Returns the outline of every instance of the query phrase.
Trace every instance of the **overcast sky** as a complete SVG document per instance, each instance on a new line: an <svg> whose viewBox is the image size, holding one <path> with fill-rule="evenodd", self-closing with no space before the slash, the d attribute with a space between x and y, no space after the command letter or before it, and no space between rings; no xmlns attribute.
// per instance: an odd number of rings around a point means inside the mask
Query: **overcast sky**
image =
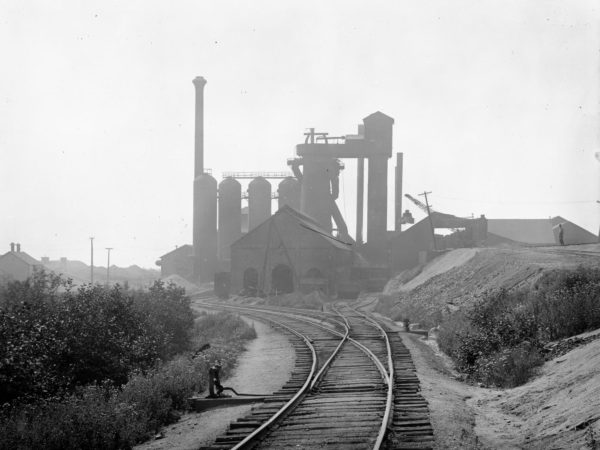
<svg viewBox="0 0 600 450"><path fill-rule="evenodd" d="M355 133L358 122L377 109L394 118L394 152L404 152L404 193L432 192L430 200L436 210L463 216L484 214L489 218L541 218L560 215L597 233L600 214L600 165L593 155L600 150L600 14L596 1L532 0L498 1L467 0L364 1L264 1L258 2L202 1L0 1L0 197L1 203L0 254L14 241L32 256L89 260L89 237L94 235L98 263L105 264L105 247L114 247L111 263L152 267L157 258L176 246L192 242L192 209L194 90L191 80L197 75L205 76L205 164L219 180L222 171L286 171L286 162L308 126L337 135ZM341 185L343 196L338 203L352 231L355 227L355 164L347 162ZM393 178L389 178L390 207L393 203ZM405 201L418 220L423 214ZM393 228L393 209L389 210L389 229Z"/></svg>

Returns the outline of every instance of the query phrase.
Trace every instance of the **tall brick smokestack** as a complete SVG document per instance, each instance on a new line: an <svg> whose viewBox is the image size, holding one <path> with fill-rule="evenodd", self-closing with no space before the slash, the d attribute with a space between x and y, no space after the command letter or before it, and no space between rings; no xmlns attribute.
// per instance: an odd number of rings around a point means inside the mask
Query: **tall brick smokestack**
<svg viewBox="0 0 600 450"><path fill-rule="evenodd" d="M204 157L204 87L207 81L202 77L196 77L193 81L196 93L195 102L195 163L193 193L193 245L194 249L193 276L195 281L204 282L213 281L217 262L217 182L210 174L205 173L203 157Z"/></svg>
<svg viewBox="0 0 600 450"><path fill-rule="evenodd" d="M196 178L204 173L204 163L203 159L204 155L204 87L207 82L204 77L198 76L193 81L196 93L195 112L195 170L194 174Z"/></svg>

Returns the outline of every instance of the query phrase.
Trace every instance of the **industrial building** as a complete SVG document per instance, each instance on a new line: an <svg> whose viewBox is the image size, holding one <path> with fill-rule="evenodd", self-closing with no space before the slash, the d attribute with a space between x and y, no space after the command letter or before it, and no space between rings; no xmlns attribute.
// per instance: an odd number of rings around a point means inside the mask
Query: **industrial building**
<svg viewBox="0 0 600 450"><path fill-rule="evenodd" d="M557 225L563 225L566 244L596 242L596 236L559 217L539 221L489 220L485 218L462 218L429 210L429 206L406 194L416 205L427 213L426 218L404 231L401 225L414 222L409 211L402 212L403 153L397 153L394 186L394 230L387 230L388 208L388 161L393 156L392 145L394 119L379 111L365 117L355 134L336 136L310 129L296 148L296 156L286 162L292 172L226 172L219 183L204 166L204 89L207 81L201 76L192 80L195 88L195 153L193 194L193 245L181 247L162 256L159 262L163 276L177 274L193 282L211 282L217 278L234 291L274 293L318 289L331 295L363 289L378 289L392 273L422 264L448 248L466 247L505 243L549 245L558 244ZM340 175L347 159L356 160L356 228L353 239L338 205ZM438 229L453 230L449 235L437 234ZM245 192L239 180L250 180ZM274 198L278 200L278 209L274 214L272 207Z"/></svg>
<svg viewBox="0 0 600 450"><path fill-rule="evenodd" d="M286 204L274 214L231 245L231 285L234 292L243 291L250 293L262 292L267 293L287 293L297 290L305 291L320 290L330 295L337 293L338 289L350 280L350 273L356 256L351 242L345 242L334 237L320 226L315 220L295 210Z"/></svg>
<svg viewBox="0 0 600 450"><path fill-rule="evenodd" d="M277 223L283 218L272 216L272 200L277 197L280 211L287 206L281 216L294 217L305 225L309 222L324 236L341 245L345 252L359 252L375 265L388 264L387 242L387 175L388 161L392 154L393 119L381 112L376 112L364 118L356 134L335 137L312 129L305 134L304 141L296 146L296 157L287 162L293 172L271 173L253 172L224 174L224 179L219 183L204 167L204 89L207 81L201 76L192 80L195 88L195 139L193 251L192 280L202 282L211 282L217 272L231 272L232 287L243 286L235 272L239 266L238 253L232 252L232 246L239 250L241 245L251 242L242 238L244 217L241 200L246 198L248 203L247 225L248 233L256 238L252 231L266 224ZM356 243L351 237L345 221L336 203L339 193L339 176L344 167L343 159L357 159L357 218ZM295 262L293 267L323 266L317 253L304 252ZM298 230L298 225L289 229L282 227L283 241L287 241ZM245 194L238 179L251 178ZM270 276L265 275L264 287L272 289ZM366 209L366 242L363 242L363 224ZM281 179L275 193L270 180ZM297 272L295 286L300 287L302 274ZM401 181L397 172L396 187L401 190ZM327 291L335 291L335 285L328 282ZM363 205L366 184L367 207ZM169 258L166 254L160 260ZM369 165L365 171L365 161Z"/></svg>
<svg viewBox="0 0 600 450"><path fill-rule="evenodd" d="M159 260L155 263L161 268L161 277L165 278L171 275L178 275L187 280L193 280L193 246L187 244L178 247L175 249L161 256Z"/></svg>

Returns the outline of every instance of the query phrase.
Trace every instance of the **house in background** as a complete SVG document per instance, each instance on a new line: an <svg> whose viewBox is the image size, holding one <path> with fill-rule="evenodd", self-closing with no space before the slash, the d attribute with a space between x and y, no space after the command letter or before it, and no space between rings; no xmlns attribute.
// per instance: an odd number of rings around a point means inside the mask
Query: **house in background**
<svg viewBox="0 0 600 450"><path fill-rule="evenodd" d="M1 256L0 257L0 273L3 279L8 281L12 280L23 281L33 275L36 270L41 270L43 267L42 263L23 251L21 251L21 244L10 243L10 251Z"/></svg>

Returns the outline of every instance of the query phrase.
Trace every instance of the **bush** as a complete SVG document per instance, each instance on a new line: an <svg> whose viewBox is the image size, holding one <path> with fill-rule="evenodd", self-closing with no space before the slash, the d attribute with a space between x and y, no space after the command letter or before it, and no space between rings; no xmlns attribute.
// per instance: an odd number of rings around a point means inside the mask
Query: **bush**
<svg viewBox="0 0 600 450"><path fill-rule="evenodd" d="M145 427L149 430L157 431L161 425L173 423L179 418L172 407L171 399L166 395L162 388L161 379L154 373L150 373L146 376L140 373L133 376L124 387L120 396L124 402L131 405L144 419Z"/></svg>
<svg viewBox="0 0 600 450"><path fill-rule="evenodd" d="M149 338L155 343L157 353L163 360L190 349L190 339L193 331L194 319L190 306L190 300L185 294L185 290L172 283L165 285L163 281L157 280L148 291L135 291L134 296L134 307L144 320Z"/></svg>
<svg viewBox="0 0 600 450"><path fill-rule="evenodd" d="M146 430L143 418L131 404L120 403L114 387L88 386L60 400L54 400L23 406L5 414L0 424L0 449L31 449L40 448L52 450L91 448L98 449L107 449L130 448L132 444L142 439Z"/></svg>
<svg viewBox="0 0 600 450"><path fill-rule="evenodd" d="M177 421L180 411L188 407L188 399L206 387L209 366L215 359L223 362L222 374L225 378L234 366L236 358L243 349L244 342L257 336L255 330L237 316L228 313L206 314L199 318L193 328L198 335L180 333L176 328L190 322L180 291L158 285L149 308L144 310L143 294L137 292L135 300L118 289L108 291L98 287L83 289L84 298L57 298L51 301L46 297L34 303L39 319L49 325L50 317L84 335L84 341L99 346L90 351L91 356L82 355L85 366L78 369L84 373L110 373L113 369L98 366L101 357L108 357L125 336L137 336L131 331L122 330L118 327L140 325L126 320L143 317L163 299L168 311L160 317L169 319L153 321L152 333L142 333L143 340L135 340L132 344L133 353L123 359L131 362L141 349L158 349L163 341L168 344L161 349L189 348L193 336L193 342L211 343L211 348L195 358L182 354L166 362L149 358L153 366L144 366L126 374L128 380L118 388L109 376L106 381L62 391L56 397L42 389L27 397L22 396L0 408L0 449L79 449L83 448L106 449L128 448L146 439L163 425ZM28 338L39 337L43 343L44 329L35 334L37 323L29 310L17 307L23 321L12 318L8 322L29 332ZM85 350L85 344L67 341L59 332L52 345L60 349L57 343L65 344L64 351L73 356ZM110 325L113 336L108 336L93 323L93 316L101 323ZM160 337L159 330L170 330L165 336L179 335L183 339L174 343ZM50 315L45 308L55 300L61 306ZM41 348L30 343L31 350L28 354L37 355ZM94 337L108 341L102 343L93 341ZM42 358L40 368L48 362ZM141 310L146 312L140 316L135 312ZM151 351L147 355L154 356L159 353ZM142 319L142 331L147 330ZM10 313L0 317L11 318ZM107 364L114 362L107 358Z"/></svg>
<svg viewBox="0 0 600 450"><path fill-rule="evenodd" d="M486 294L470 310L456 313L442 324L438 335L440 348L454 359L459 370L480 381L501 386L515 386L523 383L534 373L534 369L544 361L539 354L543 346L550 341L571 336L600 327L600 269L580 268L573 271L557 270L544 274L533 288L510 292L502 290Z"/></svg>
<svg viewBox="0 0 600 450"><path fill-rule="evenodd" d="M124 385L131 370L146 370L154 366L158 358L165 360L190 348L193 316L189 301L182 289L158 282L147 292L131 292L118 286L109 289L99 286L85 285L74 291L70 282L44 272L39 272L25 282L11 282L0 293L0 363L0 403L17 401L29 402L58 395L66 395L79 386L109 381L116 386Z"/></svg>
<svg viewBox="0 0 600 450"><path fill-rule="evenodd" d="M514 387L526 383L535 372L536 368L540 366L543 362L543 358L537 348L532 346L527 341L522 344L513 348L508 348L489 356L485 356L478 359L475 370L476 378L488 385L493 385L505 387Z"/></svg>

